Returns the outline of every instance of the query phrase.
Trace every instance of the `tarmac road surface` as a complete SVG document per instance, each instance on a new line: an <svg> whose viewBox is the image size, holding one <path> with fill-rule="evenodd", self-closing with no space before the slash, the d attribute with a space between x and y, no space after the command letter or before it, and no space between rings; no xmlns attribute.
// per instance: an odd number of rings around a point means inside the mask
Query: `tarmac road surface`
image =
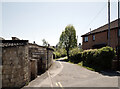
<svg viewBox="0 0 120 89"><path fill-rule="evenodd" d="M46 72L40 76L39 76L34 80L29 83L30 84L24 87L51 87L51 88L55 87L59 87L60 89L64 89L64 87L106 87L106 88L107 89L107 87L114 87L118 87L118 80L119 74L117 74L111 73L113 74L107 73L100 73L88 70L88 69L82 67L77 65L78 64L73 64L61 61L54 61L54 62L50 69ZM117 89L119 88L115 88Z"/></svg>

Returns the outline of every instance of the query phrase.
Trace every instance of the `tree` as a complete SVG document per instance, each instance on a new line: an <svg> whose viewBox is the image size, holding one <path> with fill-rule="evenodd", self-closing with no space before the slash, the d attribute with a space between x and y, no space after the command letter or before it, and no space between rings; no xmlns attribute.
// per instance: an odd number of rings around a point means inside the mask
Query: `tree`
<svg viewBox="0 0 120 89"><path fill-rule="evenodd" d="M77 45L76 32L74 26L70 25L68 25L68 27L67 25L65 29L60 36L59 43L59 47L61 48L65 48L66 52L67 50L67 56L69 60L69 51L73 48L77 47Z"/></svg>
<svg viewBox="0 0 120 89"><path fill-rule="evenodd" d="M43 42L43 46L48 46L49 43L44 39L41 41Z"/></svg>

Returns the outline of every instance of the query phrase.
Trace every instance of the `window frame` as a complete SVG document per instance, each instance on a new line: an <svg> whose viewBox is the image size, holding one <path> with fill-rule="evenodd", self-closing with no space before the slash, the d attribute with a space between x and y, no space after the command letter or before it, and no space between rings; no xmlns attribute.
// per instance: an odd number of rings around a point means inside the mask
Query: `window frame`
<svg viewBox="0 0 120 89"><path fill-rule="evenodd" d="M88 36L85 36L84 38L84 42L88 42Z"/></svg>
<svg viewBox="0 0 120 89"><path fill-rule="evenodd" d="M92 40L95 41L95 35L96 34L92 35Z"/></svg>

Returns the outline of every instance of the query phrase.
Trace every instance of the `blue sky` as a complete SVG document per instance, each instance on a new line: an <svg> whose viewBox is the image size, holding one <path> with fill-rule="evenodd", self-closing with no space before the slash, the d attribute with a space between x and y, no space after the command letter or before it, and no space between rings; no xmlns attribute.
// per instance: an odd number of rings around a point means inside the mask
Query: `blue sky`
<svg viewBox="0 0 120 89"><path fill-rule="evenodd" d="M90 27L93 30L107 23L107 2L3 2L2 5L2 37L7 39L11 39L11 37L15 36L21 39L29 40L31 42L35 41L37 44L42 45L42 40L43 38L51 44L49 45L55 45L58 43L60 35L65 28L68 24L72 24L75 28L76 29L76 33L78 36L78 42L81 43L82 41L81 35L85 34L85 33L90 31ZM117 19L117 2L111 2L111 21Z"/></svg>

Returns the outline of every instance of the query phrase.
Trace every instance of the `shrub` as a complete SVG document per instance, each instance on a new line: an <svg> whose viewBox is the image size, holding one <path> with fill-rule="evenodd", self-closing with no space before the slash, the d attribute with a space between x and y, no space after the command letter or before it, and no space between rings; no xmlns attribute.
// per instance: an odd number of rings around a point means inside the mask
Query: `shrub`
<svg viewBox="0 0 120 89"><path fill-rule="evenodd" d="M78 53L78 54L73 55L75 56L71 56L69 60L74 63L78 63L82 61L81 54L82 53Z"/></svg>
<svg viewBox="0 0 120 89"><path fill-rule="evenodd" d="M55 60L56 58L65 57L67 54L65 49L59 49L57 50L53 53L54 55Z"/></svg>
<svg viewBox="0 0 120 89"><path fill-rule="evenodd" d="M100 64L102 69L110 69L112 65L112 60L115 56L115 52L113 48L106 46L108 47L104 47L100 49L97 50L100 51L99 54L99 64ZM102 60L104 61L101 61Z"/></svg>
<svg viewBox="0 0 120 89"><path fill-rule="evenodd" d="M96 50L98 49L89 50L85 50L82 55L83 63L84 67L85 66L91 67L97 70L104 70L111 69L112 64L112 60L115 56L115 52L113 48L106 46L108 47L103 47L103 48Z"/></svg>
<svg viewBox="0 0 120 89"><path fill-rule="evenodd" d="M83 61L83 66L89 67L95 69L96 71L103 70L107 70L111 69L112 63L112 59L114 59L116 53L115 52L113 48L106 46L108 47L104 47L100 49L96 49L84 50L83 52L77 51L76 53L75 49L73 50L72 50L70 58L70 61L74 63L81 63L79 62Z"/></svg>
<svg viewBox="0 0 120 89"><path fill-rule="evenodd" d="M84 50L78 48L77 46L75 49L74 47L71 51L70 49L69 55L71 56L75 56L74 55L78 54Z"/></svg>
<svg viewBox="0 0 120 89"><path fill-rule="evenodd" d="M81 55L82 49L80 49L76 47L77 48L72 49L70 52L70 59L69 60L74 63L78 63L82 61L81 58L82 60Z"/></svg>

